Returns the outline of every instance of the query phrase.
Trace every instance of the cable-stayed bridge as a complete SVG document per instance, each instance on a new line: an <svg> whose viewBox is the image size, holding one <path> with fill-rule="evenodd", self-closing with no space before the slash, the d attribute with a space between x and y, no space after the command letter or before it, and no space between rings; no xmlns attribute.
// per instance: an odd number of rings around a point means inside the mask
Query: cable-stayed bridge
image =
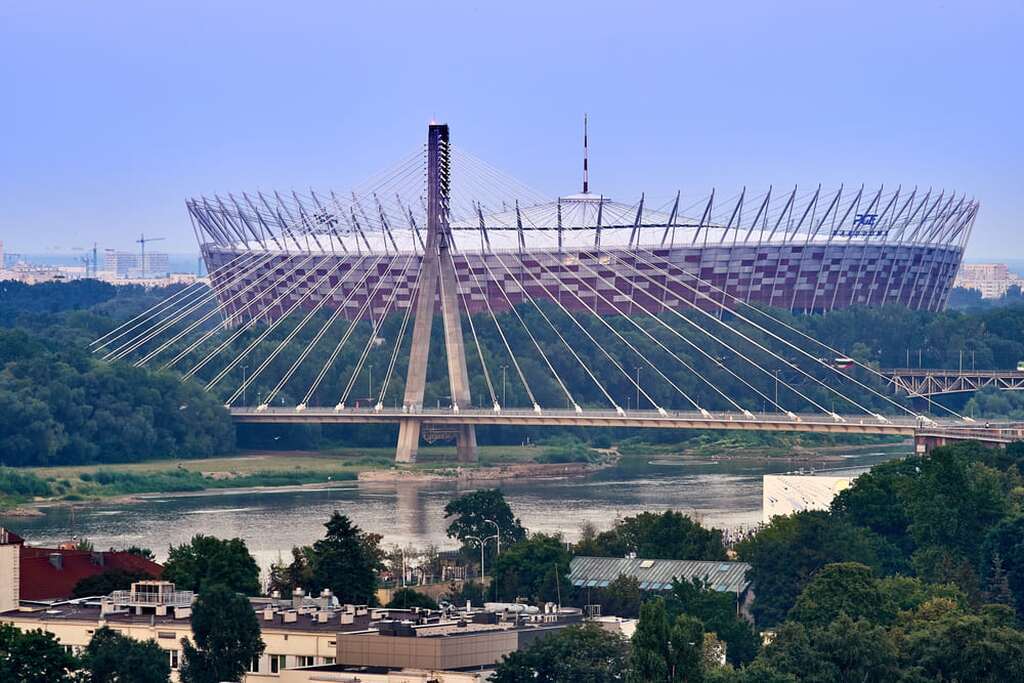
<svg viewBox="0 0 1024 683"><path fill-rule="evenodd" d="M745 190L727 202L716 204L715 193L687 207L677 197L656 208L642 196L634 205L619 204L589 190L551 200L451 145L447 125L430 125L426 147L347 197L313 192L189 200L188 207L210 271L209 284L188 287L92 343L102 358L175 371L221 397L237 421L251 423L398 423L398 461L414 461L423 429L443 430L456 441L460 462L476 459L475 425L730 429L919 435L975 435L997 444L1013 437L1013 425L986 429L935 403L942 416L923 415L885 390L886 375L811 337L764 305L811 311L884 302L934 309L942 306L978 208L977 203L945 192L815 190L749 198ZM435 312L441 315L440 334L433 334Z"/></svg>

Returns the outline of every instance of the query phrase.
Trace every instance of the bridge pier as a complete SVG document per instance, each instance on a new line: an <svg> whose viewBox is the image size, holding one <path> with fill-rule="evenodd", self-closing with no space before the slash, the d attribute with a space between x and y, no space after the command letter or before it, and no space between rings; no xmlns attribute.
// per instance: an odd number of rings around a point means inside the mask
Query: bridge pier
<svg viewBox="0 0 1024 683"><path fill-rule="evenodd" d="M407 464L415 462L417 454L421 431L421 421L417 419L411 419L407 418L400 421L399 433L395 459L396 463L405 463Z"/></svg>

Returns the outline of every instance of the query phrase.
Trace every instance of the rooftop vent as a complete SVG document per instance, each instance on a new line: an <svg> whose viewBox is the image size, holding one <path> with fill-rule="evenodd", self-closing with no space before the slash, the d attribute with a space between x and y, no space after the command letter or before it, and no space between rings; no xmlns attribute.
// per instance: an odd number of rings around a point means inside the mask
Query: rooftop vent
<svg viewBox="0 0 1024 683"><path fill-rule="evenodd" d="M640 568L644 569L648 569L654 566L655 563L654 560L643 560L640 564Z"/></svg>

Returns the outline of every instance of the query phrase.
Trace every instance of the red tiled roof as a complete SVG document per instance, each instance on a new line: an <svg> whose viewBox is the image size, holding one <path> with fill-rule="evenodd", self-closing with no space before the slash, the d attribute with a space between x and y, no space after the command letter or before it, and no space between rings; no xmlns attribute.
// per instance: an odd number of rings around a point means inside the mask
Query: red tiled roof
<svg viewBox="0 0 1024 683"><path fill-rule="evenodd" d="M25 600L69 599L76 584L82 579L115 569L130 572L146 573L158 579L163 569L161 565L134 554L115 551L94 552L74 550L61 550L26 546L22 545L20 559L20 599ZM61 555L61 568L57 568L49 557L55 554Z"/></svg>

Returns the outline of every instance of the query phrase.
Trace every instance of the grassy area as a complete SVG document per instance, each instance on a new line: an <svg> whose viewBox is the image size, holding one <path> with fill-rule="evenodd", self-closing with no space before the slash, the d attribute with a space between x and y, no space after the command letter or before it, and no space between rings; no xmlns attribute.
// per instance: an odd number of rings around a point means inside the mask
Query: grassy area
<svg viewBox="0 0 1024 683"><path fill-rule="evenodd" d="M136 463L46 467L18 469L0 467L0 510L40 499L76 501L145 493L185 492L215 489L294 485L335 481L355 480L359 471L393 468L394 448L357 448L329 447L317 452L267 452L201 459L159 459ZM478 467L527 462L558 461L551 447L529 446L482 446ZM457 464L454 446L422 448L414 468L424 470L448 470Z"/></svg>

